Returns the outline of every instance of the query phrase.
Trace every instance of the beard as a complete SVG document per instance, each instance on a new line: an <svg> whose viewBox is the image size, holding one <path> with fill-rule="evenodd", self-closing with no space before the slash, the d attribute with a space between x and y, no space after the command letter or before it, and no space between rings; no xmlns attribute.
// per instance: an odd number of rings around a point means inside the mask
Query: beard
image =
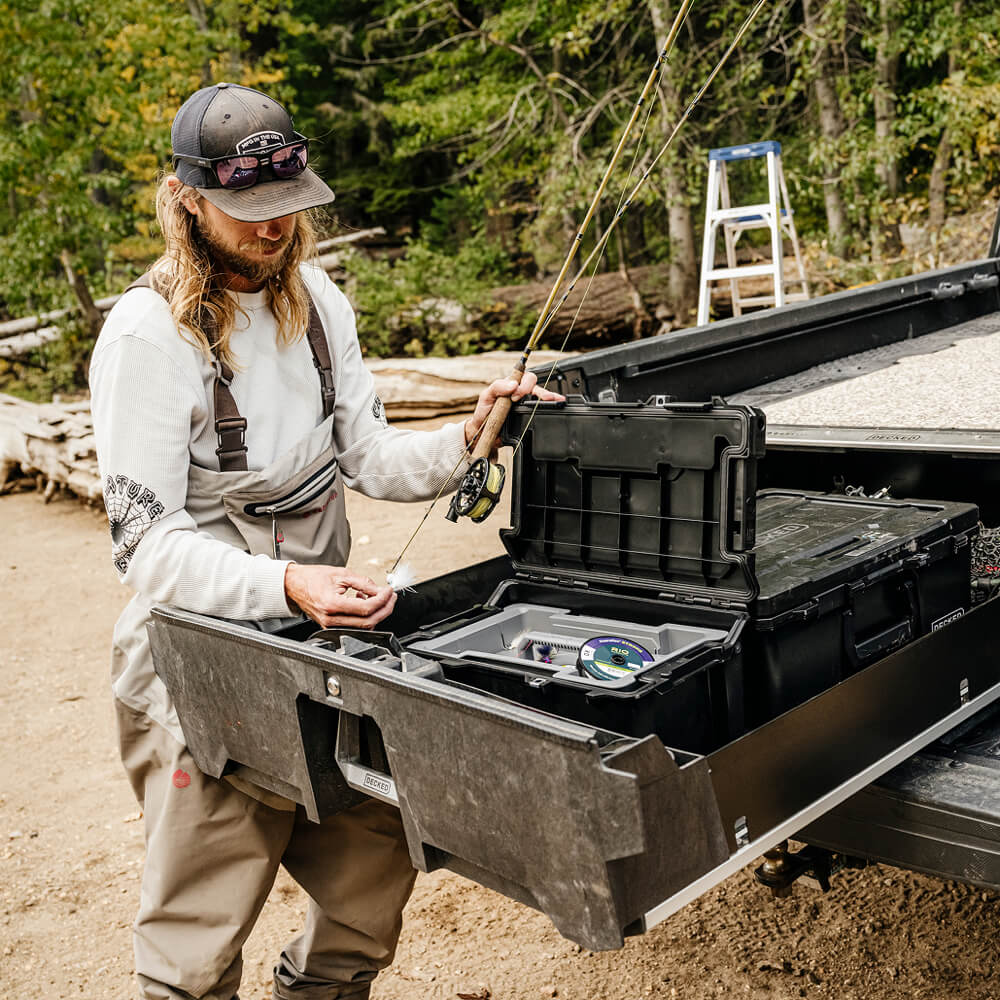
<svg viewBox="0 0 1000 1000"><path fill-rule="evenodd" d="M215 261L224 269L255 283L268 281L281 273L285 267L298 235L297 229L282 243L265 240L245 240L235 247L214 230L203 216L197 216L195 226L198 236L204 247ZM274 250L278 251L268 258L262 259L248 256L244 251Z"/></svg>

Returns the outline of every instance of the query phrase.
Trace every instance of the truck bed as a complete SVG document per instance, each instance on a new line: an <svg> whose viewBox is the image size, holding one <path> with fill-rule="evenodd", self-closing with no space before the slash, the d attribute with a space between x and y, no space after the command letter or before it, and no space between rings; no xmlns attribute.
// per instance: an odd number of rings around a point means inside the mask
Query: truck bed
<svg viewBox="0 0 1000 1000"><path fill-rule="evenodd" d="M613 393L639 399L648 389L694 396L711 383L732 402L760 406L768 416L767 455L759 469L761 487L793 485L818 491L837 490L977 502L985 529L1000 527L1000 299L997 293L998 261L993 259L832 297L805 305L716 324L704 344L651 357L648 351L622 349L565 375L561 385L571 392L576 378L589 394ZM992 888L1000 888L1000 707L991 705L803 829L799 839L843 853Z"/></svg>
<svg viewBox="0 0 1000 1000"><path fill-rule="evenodd" d="M208 774L234 773L303 804L314 820L370 794L400 808L413 863L424 872L444 866L545 911L564 935L591 949L620 947L623 935L647 929L790 835L846 853L1000 886L1000 814L993 784L1000 666L993 654L1000 604L986 601L935 622L938 627L720 746L669 745L653 735L629 737L449 681L434 664L406 660L395 636L324 639L309 621L270 633L173 609L156 609L150 631L156 668L172 693L194 760ZM987 526L1000 525L1000 433L991 424L989 359L963 360L962 352L988 351L1000 328L1000 257L566 359L551 370L563 393L615 404L651 401L674 411L705 412L705 401L719 396L758 402L770 416L766 456L756 462L756 488L780 488L976 503ZM398 637L443 620L454 628L502 583L532 591L534 603L598 608L617 595L582 575L565 582L500 557L419 585L388 623ZM967 398L985 397L979 425L959 412ZM844 392L838 426L829 395ZM908 389L886 389L906 374Z"/></svg>
<svg viewBox="0 0 1000 1000"><path fill-rule="evenodd" d="M862 352L739 392L730 400L762 407L769 418L768 446L771 457L781 459L766 474L780 482L811 471L813 488L827 488L839 458L842 476L869 493L888 488L891 495L911 495L974 498L980 505L985 526L1000 524L995 477L1000 471L1000 312L960 323L939 332ZM991 888L1000 887L1000 707L993 704L803 830L799 837L816 846ZM912 482L914 467L922 471L920 483Z"/></svg>

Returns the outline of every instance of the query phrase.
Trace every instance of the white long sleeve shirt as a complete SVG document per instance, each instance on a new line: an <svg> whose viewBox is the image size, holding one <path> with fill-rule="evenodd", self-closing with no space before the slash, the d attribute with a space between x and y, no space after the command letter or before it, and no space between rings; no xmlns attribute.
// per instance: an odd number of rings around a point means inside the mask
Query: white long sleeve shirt
<svg viewBox="0 0 1000 1000"><path fill-rule="evenodd" d="M189 465L218 471L213 405L214 366L199 348L179 334L165 300L150 289L136 289L123 296L110 313L95 347L90 373L95 436L112 536L113 560L122 580L148 601L234 619L255 619L289 615L283 584L286 561L250 554L199 529L185 508ZM371 497L415 501L433 496L461 462L465 442L462 424L451 424L430 433L389 428L369 370L363 365L353 311L345 297L318 266L304 265L302 271L326 330L335 378L334 443L344 484ZM230 343L237 360L231 390L240 413L247 421L248 469L264 469L323 421L318 375L305 337L285 348L277 345L275 321L262 292L235 295L242 310Z"/></svg>

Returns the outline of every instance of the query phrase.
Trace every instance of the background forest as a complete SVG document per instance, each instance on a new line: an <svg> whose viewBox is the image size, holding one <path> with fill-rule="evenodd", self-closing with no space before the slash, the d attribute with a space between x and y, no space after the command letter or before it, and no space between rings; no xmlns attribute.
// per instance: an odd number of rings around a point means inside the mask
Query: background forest
<svg viewBox="0 0 1000 1000"><path fill-rule="evenodd" d="M0 102L0 318L29 315L118 292L159 253L151 199L157 176L168 164L170 122L183 99L200 85L225 79L269 90L290 106L298 129L311 137L313 162L338 193L326 223L327 235L381 225L396 253L355 256L349 269L365 347L370 353L450 353L520 342L528 315L490 313L490 289L545 279L558 268L677 9L676 0L513 0L495 4L445 0L255 0L0 1ZM798 231L814 258L845 284L928 268L945 217L983 202L1000 183L1000 7L995 0L770 0L609 243L601 268L659 268L660 286L678 326L688 322L696 300L707 149L771 137L781 141ZM644 169L750 10L749 0L697 0L663 76L649 124L624 157ZM62 340L17 363L0 364L0 388L60 390L82 384L98 318L91 312ZM461 329L411 321L415 305L444 300L462 304L474 318ZM930 259L906 253L900 234L917 223L929 238ZM606 225L625 180L623 171L598 220Z"/></svg>

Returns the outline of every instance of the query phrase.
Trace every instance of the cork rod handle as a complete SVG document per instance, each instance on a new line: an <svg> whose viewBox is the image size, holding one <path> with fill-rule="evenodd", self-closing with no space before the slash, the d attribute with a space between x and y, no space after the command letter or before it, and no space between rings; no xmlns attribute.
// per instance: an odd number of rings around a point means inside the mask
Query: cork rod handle
<svg viewBox="0 0 1000 1000"><path fill-rule="evenodd" d="M506 396L497 399L479 434L476 444L471 456L473 461L482 458L488 458L493 449L493 445L512 406L512 401L510 397ZM514 368L509 378L519 382L526 366L524 359L520 359Z"/></svg>

